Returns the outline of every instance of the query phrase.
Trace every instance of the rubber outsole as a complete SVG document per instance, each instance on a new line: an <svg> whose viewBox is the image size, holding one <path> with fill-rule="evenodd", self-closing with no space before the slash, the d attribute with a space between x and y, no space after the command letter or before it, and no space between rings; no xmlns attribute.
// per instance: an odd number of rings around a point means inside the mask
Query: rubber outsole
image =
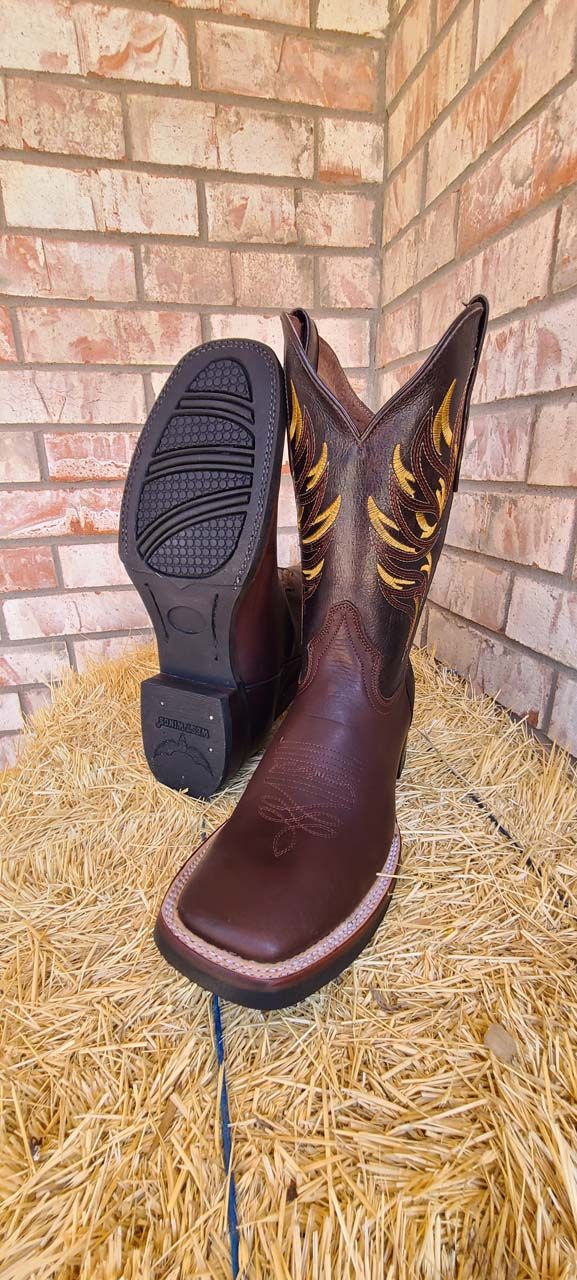
<svg viewBox="0 0 577 1280"><path fill-rule="evenodd" d="M158 645L160 674L141 685L141 719L144 750L151 770L162 783L200 797L210 795L227 781L251 749L247 693L235 671L231 640L235 610L260 561L277 502L286 418L283 373L275 354L263 345L249 340L210 342L187 354L176 367L156 401L140 437L127 478L121 509L119 555L151 618ZM258 696L270 699L277 715L286 701L284 685L297 680L297 662L293 670L280 672Z"/></svg>

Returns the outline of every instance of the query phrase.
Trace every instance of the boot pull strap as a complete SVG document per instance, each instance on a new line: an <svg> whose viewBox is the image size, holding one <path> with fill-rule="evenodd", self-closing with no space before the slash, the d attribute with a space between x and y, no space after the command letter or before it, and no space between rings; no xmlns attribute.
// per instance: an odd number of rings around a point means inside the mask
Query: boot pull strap
<svg viewBox="0 0 577 1280"><path fill-rule="evenodd" d="M485 295L477 295L470 300L468 305L472 307L476 304L481 304L482 313L479 325L475 350L464 398L462 417L461 436L452 490L456 493L459 487L460 472L464 448L466 430L471 398L488 322L489 310L489 305Z"/></svg>
<svg viewBox="0 0 577 1280"><path fill-rule="evenodd" d="M300 323L300 340L308 360L316 372L318 366L319 350L319 338L316 325L308 313L303 309L298 309L291 313L291 320L293 316Z"/></svg>

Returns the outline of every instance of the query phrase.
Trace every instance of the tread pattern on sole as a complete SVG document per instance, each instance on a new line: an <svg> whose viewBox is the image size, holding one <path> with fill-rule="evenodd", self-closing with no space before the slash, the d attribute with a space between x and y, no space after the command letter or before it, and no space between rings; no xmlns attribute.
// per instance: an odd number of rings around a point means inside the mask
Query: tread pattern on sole
<svg viewBox="0 0 577 1280"><path fill-rule="evenodd" d="M139 499L136 520L137 545L142 558L155 572L178 577L200 578L212 575L230 560L236 549L245 523L252 490L254 465L254 407L249 379L245 369L236 359L220 358L211 361L193 379L169 418L147 469Z"/></svg>

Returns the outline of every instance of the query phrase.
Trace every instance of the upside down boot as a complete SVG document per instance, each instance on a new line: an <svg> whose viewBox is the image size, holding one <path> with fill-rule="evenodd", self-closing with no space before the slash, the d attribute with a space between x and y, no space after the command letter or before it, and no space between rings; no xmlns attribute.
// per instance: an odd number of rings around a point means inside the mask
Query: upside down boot
<svg viewBox="0 0 577 1280"><path fill-rule="evenodd" d="M285 1007L321 987L357 957L375 932L389 904L399 862L401 842L395 815L395 784L403 764L414 699L414 681L409 656L412 639L442 547L458 476L469 405L487 321L487 301L477 296L464 309L415 375L375 415L357 399L335 356L304 311L284 317L287 389L290 399L290 455L298 506L304 589L303 668L298 694L230 819L197 850L176 877L164 901L156 928L156 941L166 958L193 980L235 1002L261 1008Z"/></svg>

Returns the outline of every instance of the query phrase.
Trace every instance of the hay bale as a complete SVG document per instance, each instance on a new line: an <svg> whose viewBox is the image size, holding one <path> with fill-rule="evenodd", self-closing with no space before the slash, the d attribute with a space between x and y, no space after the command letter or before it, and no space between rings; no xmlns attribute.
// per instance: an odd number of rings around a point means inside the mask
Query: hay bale
<svg viewBox="0 0 577 1280"><path fill-rule="evenodd" d="M488 700L473 699L463 683L418 653L416 718L398 800L405 855L393 904L372 945L346 974L298 1008L267 1015L223 1004L243 1268L258 1280L491 1280L573 1280L577 1273L577 876L577 793L571 768L559 752L549 754ZM198 802L165 790L150 776L140 749L138 683L155 669L152 651L141 651L67 681L38 715L21 763L4 778L1 818L4 861L1 895L3 968L0 1193L1 1280L184 1280L230 1276L226 1199L218 1123L219 1080L211 1034L209 996L169 969L153 947L151 929L166 884L205 830L214 829L232 809L249 773L212 801ZM513 1040L517 1053L505 1062L483 1042L492 1023ZM515 839L501 835L481 804L498 816Z"/></svg>

